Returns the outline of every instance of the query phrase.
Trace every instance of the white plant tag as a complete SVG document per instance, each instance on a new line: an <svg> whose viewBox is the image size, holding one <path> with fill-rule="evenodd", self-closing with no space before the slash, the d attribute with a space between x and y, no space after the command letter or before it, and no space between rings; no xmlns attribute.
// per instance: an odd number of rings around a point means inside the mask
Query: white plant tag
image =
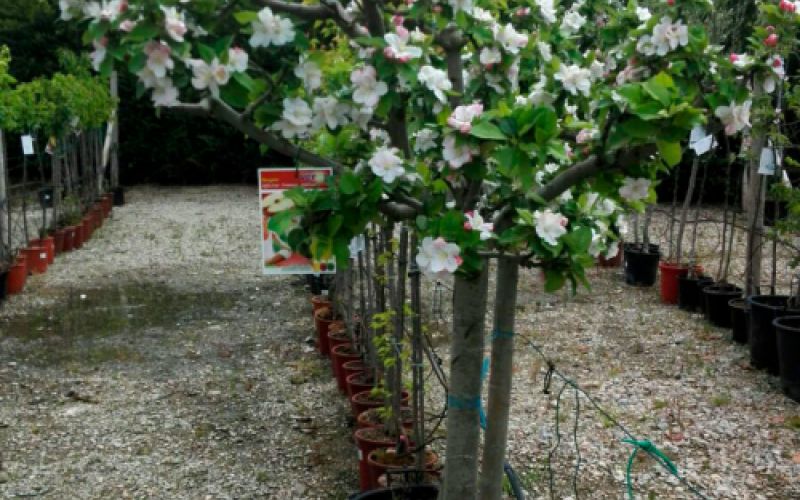
<svg viewBox="0 0 800 500"><path fill-rule="evenodd" d="M39 254L39 258L43 260L46 259L47 259L47 253L42 252L42 253Z"/></svg>
<svg viewBox="0 0 800 500"><path fill-rule="evenodd" d="M350 257L355 259L359 253L363 252L365 247L364 236L360 235L355 237L350 241L349 248Z"/></svg>
<svg viewBox="0 0 800 500"><path fill-rule="evenodd" d="M32 136L28 135L23 135L21 138L22 146L24 155L34 155L33 140Z"/></svg>
<svg viewBox="0 0 800 500"><path fill-rule="evenodd" d="M705 129L701 125L693 128L690 134L689 143L690 148L694 150L695 154L699 156L707 152L715 146L714 136L706 133Z"/></svg>
<svg viewBox="0 0 800 500"><path fill-rule="evenodd" d="M761 153L758 173L762 175L774 175L776 166L780 164L780 160L779 156L772 147L764 147Z"/></svg>

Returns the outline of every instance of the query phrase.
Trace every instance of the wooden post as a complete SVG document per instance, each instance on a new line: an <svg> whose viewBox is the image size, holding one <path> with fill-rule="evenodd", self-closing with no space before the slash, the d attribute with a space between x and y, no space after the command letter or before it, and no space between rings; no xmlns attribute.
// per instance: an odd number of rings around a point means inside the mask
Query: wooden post
<svg viewBox="0 0 800 500"><path fill-rule="evenodd" d="M10 236L11 220L10 204L8 196L8 176L6 159L5 140L4 134L2 129L0 129L0 261L4 260L8 255L10 251Z"/></svg>
<svg viewBox="0 0 800 500"><path fill-rule="evenodd" d="M766 139L763 133L758 133L753 136L751 152L752 156L749 163L749 174L747 194L745 201L745 208L747 216L748 237L747 242L745 280L745 295L755 295L760 287L761 280L762 247L763 231L764 197L766 185L763 181L763 176L758 173L761 153L765 145Z"/></svg>
<svg viewBox="0 0 800 500"><path fill-rule="evenodd" d="M62 193L61 192L62 176L61 167L62 161L61 157L63 145L62 141L57 138L55 144L53 145L52 160L51 179L53 191L53 226L56 231L59 225L59 218L61 214Z"/></svg>
<svg viewBox="0 0 800 500"><path fill-rule="evenodd" d="M119 187L119 173L118 150L119 132L118 105L113 114L113 125L111 149L111 166L110 181L112 189ZM118 76L116 71L112 71L110 79L110 87L111 97L116 100L118 97Z"/></svg>

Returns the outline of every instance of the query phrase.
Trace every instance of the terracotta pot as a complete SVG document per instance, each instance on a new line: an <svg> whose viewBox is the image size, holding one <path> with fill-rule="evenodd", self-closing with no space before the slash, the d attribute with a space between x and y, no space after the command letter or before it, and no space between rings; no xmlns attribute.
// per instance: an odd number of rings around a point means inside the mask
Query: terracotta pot
<svg viewBox="0 0 800 500"><path fill-rule="evenodd" d="M353 374L362 372L366 371L366 366L363 361L359 359L360 360L346 361L342 366L346 383L348 377ZM348 391L348 396L351 395Z"/></svg>
<svg viewBox="0 0 800 500"><path fill-rule="evenodd" d="M6 285L7 286L6 290L8 295L19 293L23 291L27 277L27 266L24 259L21 262L19 257L9 269Z"/></svg>
<svg viewBox="0 0 800 500"><path fill-rule="evenodd" d="M104 219L104 215L102 207L98 202L91 208L90 212L93 219L94 230L101 228L103 224Z"/></svg>
<svg viewBox="0 0 800 500"><path fill-rule="evenodd" d="M66 233L65 229L62 228L55 231L53 237L54 238L55 254L58 255L64 252L64 241Z"/></svg>
<svg viewBox="0 0 800 500"><path fill-rule="evenodd" d="M358 415L356 419L358 428L382 427L386 424L380 417L379 412L380 408L371 408ZM410 407L405 406L401 408L402 422L403 429L412 430L414 425L413 412Z"/></svg>
<svg viewBox="0 0 800 500"><path fill-rule="evenodd" d="M311 297L312 311L312 315L316 313L320 309L325 307L330 308L332 307L332 303L330 301L327 296L319 295L314 295Z"/></svg>
<svg viewBox="0 0 800 500"><path fill-rule="evenodd" d="M33 246L39 246L44 248L46 253L46 257L48 265L52 264L54 262L56 250L55 247L55 240L53 237L49 236L45 238L31 240L30 245Z"/></svg>
<svg viewBox="0 0 800 500"><path fill-rule="evenodd" d="M361 392L370 391L374 386L374 378L370 375L362 371L346 375L345 379L348 396L352 397L355 394Z"/></svg>
<svg viewBox="0 0 800 500"><path fill-rule="evenodd" d="M354 349L351 343L347 342L347 343L336 345L335 347L331 347L331 357L334 374L337 381L337 385L339 389L343 394L347 394L347 387L344 372L342 365L346 362L360 359L360 353Z"/></svg>
<svg viewBox="0 0 800 500"><path fill-rule="evenodd" d="M316 332L317 330L318 344L318 348L321 355L328 356L330 355L330 348L328 342L328 330L330 325L333 320L332 313L330 308L321 308L314 312Z"/></svg>
<svg viewBox="0 0 800 500"><path fill-rule="evenodd" d="M416 458L413 454L409 454L404 457L398 457L393 448L380 448L370 452L367 456L367 462L370 474L370 481L372 489L382 486L381 476L393 469L406 469L414 466ZM438 456L434 451L426 450L426 455L424 467L425 471L435 472L437 470Z"/></svg>
<svg viewBox="0 0 800 500"><path fill-rule="evenodd" d="M41 274L46 272L48 264L48 255L44 246L29 246L24 250L26 255L26 262L28 266L28 270L30 274Z"/></svg>
<svg viewBox="0 0 800 500"><path fill-rule="evenodd" d="M368 409L381 407L384 403L382 399L380 400L370 397L371 389L353 394L350 398L351 409L353 413L354 418L357 418L359 414ZM407 405L409 400L409 396L408 392L404 390L401 394L401 405Z"/></svg>
<svg viewBox="0 0 800 500"><path fill-rule="evenodd" d="M372 428L360 428L355 431L354 438L358 450L359 472L359 479L361 491L365 491L371 489L369 469L367 461L367 457L371 452L380 448L392 446L396 444L394 439L384 434L382 426Z"/></svg>
<svg viewBox="0 0 800 500"><path fill-rule="evenodd" d="M84 233L82 224L78 224L73 226L72 225L73 241L73 249L79 249L82 247L84 240Z"/></svg>
<svg viewBox="0 0 800 500"><path fill-rule="evenodd" d="M83 243L88 242L92 235L93 231L93 221L91 216L86 215L82 218L81 229L82 232L81 237Z"/></svg>

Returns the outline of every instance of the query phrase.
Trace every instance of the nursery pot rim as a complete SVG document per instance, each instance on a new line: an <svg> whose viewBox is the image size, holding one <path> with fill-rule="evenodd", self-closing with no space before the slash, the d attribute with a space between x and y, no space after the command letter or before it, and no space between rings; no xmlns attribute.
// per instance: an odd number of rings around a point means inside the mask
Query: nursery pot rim
<svg viewBox="0 0 800 500"><path fill-rule="evenodd" d="M730 295L741 296L743 289L735 285L727 284L715 284L704 287L702 290L705 293L711 295Z"/></svg>
<svg viewBox="0 0 800 500"><path fill-rule="evenodd" d="M742 297L738 297L729 300L728 303L729 307L743 310L744 311L749 311L750 305L747 300L747 298Z"/></svg>
<svg viewBox="0 0 800 500"><path fill-rule="evenodd" d="M774 319L771 324L776 328L780 328L791 331L795 333L800 333L800 311L797 311L798 314L779 317ZM791 322L795 322L797 326L792 326L783 324L784 321Z"/></svg>
<svg viewBox="0 0 800 500"><path fill-rule="evenodd" d="M747 302L750 307L754 305L767 309L773 310L775 311L786 310L788 306L788 299L791 297L787 295L752 295L747 298ZM767 299L775 299L775 302L784 301L784 304L771 304L772 300Z"/></svg>

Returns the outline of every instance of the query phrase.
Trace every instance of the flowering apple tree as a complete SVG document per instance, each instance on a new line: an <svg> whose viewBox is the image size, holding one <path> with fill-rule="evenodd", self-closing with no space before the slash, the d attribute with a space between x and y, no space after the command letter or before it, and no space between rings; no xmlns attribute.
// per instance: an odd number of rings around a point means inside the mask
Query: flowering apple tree
<svg viewBox="0 0 800 500"><path fill-rule="evenodd" d="M416 262L426 274L455 273L454 311L444 499L477 497L478 415L487 287L486 257L499 256L511 285L497 288L516 290L516 270L520 262L543 267L548 290L586 282L584 271L600 253L610 257L618 253L623 211L640 210L653 199L656 174L681 162L684 143L693 128L718 119L731 134L747 126L748 92L730 77L736 63L711 46L701 24L711 5L705 0L634 2L587 0L570 1L410 0L403 2L355 1L346 5L336 0L303 3L284 0L103 0L61 0L63 19L86 22L85 42L93 46L92 61L101 73L124 67L138 76L138 92L149 95L155 105L224 120L258 142L305 164L335 168L330 191L288 192L294 206L280 214L303 222L287 236L291 246L323 260L335 256L343 267L348 261L348 243L370 224L404 220L420 235ZM505 436L506 413L492 413L491 393L487 448L499 452L485 458L480 498L499 498ZM513 331L513 310L497 327Z"/></svg>

